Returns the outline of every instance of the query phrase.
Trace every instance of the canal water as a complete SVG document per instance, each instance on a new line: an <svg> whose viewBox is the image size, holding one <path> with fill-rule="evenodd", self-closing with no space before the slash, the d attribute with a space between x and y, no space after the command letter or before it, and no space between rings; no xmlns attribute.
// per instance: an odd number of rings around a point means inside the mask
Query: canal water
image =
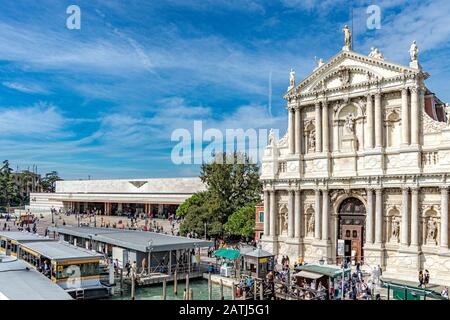
<svg viewBox="0 0 450 320"><path fill-rule="evenodd" d="M135 298L137 300L162 300L162 284L158 285L154 285L145 287L136 287ZM189 280L189 288L193 288L193 300L208 300L208 281L203 279ZM185 282L178 280L178 294L174 295L173 283L167 283L167 300L183 300L183 294L186 287ZM114 288L115 290L114 294L110 299L117 300L129 300L131 297L131 285L124 284L123 296L120 293L120 284ZM220 300L220 285L214 284L212 286L212 300ZM223 291L225 300L231 300L232 296L231 289L224 286Z"/></svg>

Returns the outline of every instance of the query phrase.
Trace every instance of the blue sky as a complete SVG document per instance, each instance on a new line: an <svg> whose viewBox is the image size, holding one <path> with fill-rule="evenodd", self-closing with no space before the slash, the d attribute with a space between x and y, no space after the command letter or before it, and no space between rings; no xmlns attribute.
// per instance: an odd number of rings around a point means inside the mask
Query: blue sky
<svg viewBox="0 0 450 320"><path fill-rule="evenodd" d="M64 179L93 178L122 178L190 176L198 175L198 165L173 165L170 156L175 143L170 140L172 131L177 128L192 129L194 120L202 120L205 128L277 128L285 132L287 120L282 96L288 85L290 67L296 68L297 78L304 78L314 69L314 56L327 60L340 50L343 44L342 27L349 22L352 7L354 19L355 51L367 54L372 46L378 47L388 61L408 64L408 49L413 39L418 41L421 65L432 75L426 85L444 101L449 101L450 57L450 0L416 1L386 0L382 1L304 0L221 0L63 1L59 0L21 1L1 1L0 25L0 159L9 159L14 168L25 169L35 164L41 173L56 169ZM373 3L381 7L381 30L366 29L367 7ZM66 29L67 8L71 3L81 7L81 30ZM269 87L273 93L269 99Z"/></svg>

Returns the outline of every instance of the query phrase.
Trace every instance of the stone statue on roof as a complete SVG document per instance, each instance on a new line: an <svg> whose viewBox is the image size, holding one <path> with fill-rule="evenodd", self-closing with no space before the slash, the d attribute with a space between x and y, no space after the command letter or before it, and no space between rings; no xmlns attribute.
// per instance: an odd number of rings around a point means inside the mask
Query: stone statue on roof
<svg viewBox="0 0 450 320"><path fill-rule="evenodd" d="M418 55L419 51L415 39L411 45L409 52L410 54L411 62L417 61L418 59Z"/></svg>
<svg viewBox="0 0 450 320"><path fill-rule="evenodd" d="M352 47L352 34L350 29L347 24L346 24L342 30L344 34L345 45L344 46L343 50L350 51Z"/></svg>
<svg viewBox="0 0 450 320"><path fill-rule="evenodd" d="M290 83L289 88L291 88L295 87L295 71L292 67L291 69L290 74Z"/></svg>

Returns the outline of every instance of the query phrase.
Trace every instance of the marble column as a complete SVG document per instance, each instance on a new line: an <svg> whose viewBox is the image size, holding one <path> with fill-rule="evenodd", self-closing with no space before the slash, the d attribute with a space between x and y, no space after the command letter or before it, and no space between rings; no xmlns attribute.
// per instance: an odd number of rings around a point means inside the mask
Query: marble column
<svg viewBox="0 0 450 320"><path fill-rule="evenodd" d="M322 130L321 109L320 104L318 101L315 105L315 124L316 144L316 153L318 153L322 152Z"/></svg>
<svg viewBox="0 0 450 320"><path fill-rule="evenodd" d="M383 132L384 122L382 109L381 98L382 97L381 93L376 93L375 96L375 111L374 109L375 115L375 144L377 148L379 148L383 147Z"/></svg>
<svg viewBox="0 0 450 320"><path fill-rule="evenodd" d="M302 212L303 210L301 200L301 191L296 189L295 194L294 215L295 231L294 229L295 237L295 238L299 239L301 238L302 222Z"/></svg>
<svg viewBox="0 0 450 320"><path fill-rule="evenodd" d="M294 222L294 192L293 190L289 190L288 193L288 237L292 239L293 237L294 239L294 227L295 229Z"/></svg>
<svg viewBox="0 0 450 320"><path fill-rule="evenodd" d="M420 189L418 188L412 188L411 193L411 246L415 247L419 246L419 226L420 228L419 220L420 216L419 203L419 195Z"/></svg>
<svg viewBox="0 0 450 320"><path fill-rule="evenodd" d="M367 207L366 228L366 243L369 244L373 244L374 240L373 228L374 216L373 194L373 189L367 189L367 203L368 209Z"/></svg>
<svg viewBox="0 0 450 320"><path fill-rule="evenodd" d="M374 148L374 118L373 101L373 97L370 93L367 97L367 101L366 112L367 116L366 133L367 140L366 143L366 148Z"/></svg>
<svg viewBox="0 0 450 320"><path fill-rule="evenodd" d="M419 133L420 135L419 126L419 116L420 118L419 111L420 113L419 106L419 88L418 86L414 86L410 88L411 92L411 144L414 145L418 145L419 143Z"/></svg>
<svg viewBox="0 0 450 320"><path fill-rule="evenodd" d="M333 123L333 139L332 137L333 145L333 151L335 152L339 150L339 133L338 120L334 120Z"/></svg>
<svg viewBox="0 0 450 320"><path fill-rule="evenodd" d="M401 238L401 244L405 246L409 246L409 188L403 188L402 191L402 211Z"/></svg>
<svg viewBox="0 0 450 320"><path fill-rule="evenodd" d="M270 236L272 237L276 237L277 233L276 232L277 210L277 207L275 195L275 191L273 190L271 191L270 192L270 220L269 218L270 224Z"/></svg>
<svg viewBox="0 0 450 320"><path fill-rule="evenodd" d="M329 152L330 148L328 147L330 146L329 141L329 114L328 105L326 101L325 101L323 102L322 103L322 119L323 145L323 152Z"/></svg>
<svg viewBox="0 0 450 320"><path fill-rule="evenodd" d="M289 152L290 154L294 154L295 150L295 122L294 109L290 107L288 109L288 115L289 113L288 120L288 134L289 148Z"/></svg>
<svg viewBox="0 0 450 320"><path fill-rule="evenodd" d="M269 209L270 211L270 206L269 191L265 189L264 194L264 236L270 236L270 214Z"/></svg>
<svg viewBox="0 0 450 320"><path fill-rule="evenodd" d="M383 193L382 189L378 189L375 191L376 197L376 208L375 227L376 231L375 236L375 243L379 245L381 245L383 241Z"/></svg>
<svg viewBox="0 0 450 320"><path fill-rule="evenodd" d="M301 144L302 140L302 135L301 116L301 111L299 107L298 106L295 110L295 153L297 154L301 154L302 152L302 148Z"/></svg>
<svg viewBox="0 0 450 320"><path fill-rule="evenodd" d="M323 206L322 211L322 240L326 240L325 241L329 239L329 191L327 190L323 190L322 193L322 199L323 197L322 206Z"/></svg>
<svg viewBox="0 0 450 320"><path fill-rule="evenodd" d="M411 144L410 143L410 126L409 111L408 90L407 88L403 88L401 92L402 101L401 110L401 114L402 120L401 118L402 132L402 144L407 145Z"/></svg>
<svg viewBox="0 0 450 320"><path fill-rule="evenodd" d="M321 238L321 207L320 190L315 190L315 209L314 207L315 213L315 218L314 220L315 224L314 233L314 237L316 240L320 240Z"/></svg>
<svg viewBox="0 0 450 320"><path fill-rule="evenodd" d="M448 231L449 229L449 202L448 187L443 187L445 188L441 188L441 232L440 246L445 249L448 249L449 241Z"/></svg>

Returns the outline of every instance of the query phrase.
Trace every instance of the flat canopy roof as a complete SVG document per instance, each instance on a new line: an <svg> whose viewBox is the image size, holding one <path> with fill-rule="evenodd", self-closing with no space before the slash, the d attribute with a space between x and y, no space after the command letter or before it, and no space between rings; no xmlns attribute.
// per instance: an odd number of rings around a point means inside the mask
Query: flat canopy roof
<svg viewBox="0 0 450 320"><path fill-rule="evenodd" d="M150 244L153 252L157 252L184 249L189 249L197 247L208 247L213 246L213 243L209 241L184 237L168 235L146 231L140 231L109 228L75 227L65 226L63 227L50 227L48 231L54 231L60 234L76 236L117 246L142 252L147 252Z"/></svg>
<svg viewBox="0 0 450 320"><path fill-rule="evenodd" d="M66 291L32 268L27 268L26 264L23 262L11 257L1 256L3 260L0 264L0 300L72 300L71 296Z"/></svg>
<svg viewBox="0 0 450 320"><path fill-rule="evenodd" d="M46 241L44 242L35 242L29 243L22 245L22 246L50 259L58 261L63 260L85 259L96 258L102 258L103 256L93 251L88 250L74 246L69 244L56 241Z"/></svg>
<svg viewBox="0 0 450 320"><path fill-rule="evenodd" d="M295 276L300 277L302 277L310 279L317 279L325 275L317 273L316 273L305 271L300 271L299 273L295 274Z"/></svg>
<svg viewBox="0 0 450 320"><path fill-rule="evenodd" d="M302 271L306 271L310 273L314 273L324 275L331 277L335 277L342 274L342 270L339 266L325 265L307 264L298 267L298 270ZM345 273L351 272L351 268L345 269ZM297 275L302 272L299 272Z"/></svg>
<svg viewBox="0 0 450 320"><path fill-rule="evenodd" d="M13 231L0 231L0 237L5 237L12 240L20 242L42 241L51 241L51 239L50 238L46 238L32 233L27 232Z"/></svg>

